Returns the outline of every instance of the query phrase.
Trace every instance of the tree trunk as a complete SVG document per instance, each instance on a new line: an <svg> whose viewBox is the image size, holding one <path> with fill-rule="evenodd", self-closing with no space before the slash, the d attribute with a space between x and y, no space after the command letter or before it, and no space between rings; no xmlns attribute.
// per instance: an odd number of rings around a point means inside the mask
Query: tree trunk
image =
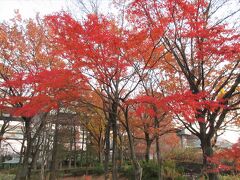
<svg viewBox="0 0 240 180"><path fill-rule="evenodd" d="M77 148L76 137L77 133L76 129L76 125L74 123L74 139L73 137L74 143L74 168L78 167L77 166Z"/></svg>
<svg viewBox="0 0 240 180"><path fill-rule="evenodd" d="M120 163L119 161L119 167L122 167L123 159L123 140L121 135L120 134L119 132L119 136L118 134L120 143L119 150L119 159Z"/></svg>
<svg viewBox="0 0 240 180"><path fill-rule="evenodd" d="M159 138L159 134L157 133L155 134L156 146L157 161L158 165L158 180L161 180L162 178L162 162L160 149ZM157 116L155 116L154 119L154 127L157 129L159 129L159 122L160 122ZM154 111L157 115L157 107L155 106L153 106ZM161 118L164 118L165 114L164 116L165 113L164 113Z"/></svg>
<svg viewBox="0 0 240 180"><path fill-rule="evenodd" d="M45 165L47 157L47 148L49 144L49 142L47 140L48 134L47 132L43 132L42 137L44 138L43 141L42 148L41 163L41 170L40 172L41 180L44 180L45 178Z"/></svg>
<svg viewBox="0 0 240 180"><path fill-rule="evenodd" d="M105 151L105 155L104 166L105 180L108 180L109 178L108 170L109 166L109 162L110 150L110 131L111 123L109 120L106 128L105 137L105 142L106 146Z"/></svg>
<svg viewBox="0 0 240 180"><path fill-rule="evenodd" d="M58 138L59 126L58 117L59 113L58 111L57 117L55 123L55 129L53 143L52 158L50 169L50 175L49 180L56 180L57 176L56 172L58 167L57 168L58 162L57 157L58 149L57 151L58 147Z"/></svg>
<svg viewBox="0 0 240 180"><path fill-rule="evenodd" d="M68 168L71 169L72 160L71 155L69 155Z"/></svg>
<svg viewBox="0 0 240 180"><path fill-rule="evenodd" d="M45 169L44 164L45 166L44 162L42 163L41 164L40 177L41 180L44 180L45 178ZM44 157L43 156L42 160L45 161Z"/></svg>
<svg viewBox="0 0 240 180"><path fill-rule="evenodd" d="M73 129L74 128L70 127L70 140L69 155L68 167L70 170L72 163L72 155L73 147L72 149L73 145L73 138L74 132L73 134Z"/></svg>
<svg viewBox="0 0 240 180"><path fill-rule="evenodd" d="M98 155L98 159L100 164L102 164L103 163L102 152L103 151L99 150Z"/></svg>
<svg viewBox="0 0 240 180"><path fill-rule="evenodd" d="M201 141L201 145L203 156L203 170L207 173L209 180L218 180L218 176L217 173L211 172L208 170L212 170L214 167L214 165L209 162L208 159L210 157L213 155L213 149L211 144L211 140L209 139L200 139Z"/></svg>
<svg viewBox="0 0 240 180"><path fill-rule="evenodd" d="M128 137L130 150L130 152L132 161L134 169L134 179L137 180L141 180L142 178L142 168L139 163L136 156L134 146L133 137L129 126L128 117L128 105L124 111L125 122L125 126Z"/></svg>
<svg viewBox="0 0 240 180"><path fill-rule="evenodd" d="M118 106L116 102L112 102L111 107L111 111L109 113L109 120L111 124L110 124L112 128L113 137L112 142L112 178L113 180L117 180L118 176L117 178L117 132L118 134L117 125L117 108Z"/></svg>
<svg viewBox="0 0 240 180"><path fill-rule="evenodd" d="M113 137L112 144L113 144L112 151L112 178L113 180L117 180L118 179L117 176L117 124L116 119L113 119L112 126L113 133Z"/></svg>
<svg viewBox="0 0 240 180"><path fill-rule="evenodd" d="M23 161L25 149L24 145L26 141L25 137L24 136L22 143L20 153L19 165L21 166L21 165Z"/></svg>
<svg viewBox="0 0 240 180"><path fill-rule="evenodd" d="M85 130L83 127L82 132L83 132L82 136L82 140L81 145L82 143L81 148L81 157L80 164L81 162L80 166L82 167L83 162L84 150L85 136Z"/></svg>
<svg viewBox="0 0 240 180"><path fill-rule="evenodd" d="M134 147L133 142L133 138L129 128L128 125L127 126L126 130L128 135L129 143L131 158L133 163L134 171L134 176L135 178L133 179L137 180L141 180L142 178L142 169L138 161L137 160Z"/></svg>
<svg viewBox="0 0 240 180"><path fill-rule="evenodd" d="M37 162L39 155L39 147L38 145L38 150L37 148L32 156L31 168L34 168L32 169L37 170Z"/></svg>
<svg viewBox="0 0 240 180"><path fill-rule="evenodd" d="M15 179L18 180L23 180L30 179L31 169L29 166L29 161L31 157L32 144L31 131L31 118L26 118L24 119L25 123L25 134L24 132L25 139L27 143L24 153L23 162L21 166L20 164L20 168L19 168ZM21 145L24 146L24 143Z"/></svg>
<svg viewBox="0 0 240 180"><path fill-rule="evenodd" d="M1 147L1 143L3 138L3 134L4 135L6 131L9 126L9 121L3 120L3 123L1 127L0 134L0 149Z"/></svg>
<svg viewBox="0 0 240 180"><path fill-rule="evenodd" d="M145 133L146 143L145 159L147 162L150 160L150 150L152 141L150 140L149 135L150 134Z"/></svg>
<svg viewBox="0 0 240 180"><path fill-rule="evenodd" d="M157 134L156 139L156 152L157 156L158 168L158 180L161 180L162 178L162 172L161 174L162 170L162 162L160 148L159 141L159 137Z"/></svg>
<svg viewBox="0 0 240 180"><path fill-rule="evenodd" d="M100 164L104 163L103 162L103 158L102 149L102 142L103 141L99 140L98 147L99 148L98 155L98 159Z"/></svg>

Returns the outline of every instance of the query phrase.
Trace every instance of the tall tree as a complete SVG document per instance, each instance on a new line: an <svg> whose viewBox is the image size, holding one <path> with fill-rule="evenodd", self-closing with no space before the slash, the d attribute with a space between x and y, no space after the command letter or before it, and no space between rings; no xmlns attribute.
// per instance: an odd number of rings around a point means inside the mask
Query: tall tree
<svg viewBox="0 0 240 180"><path fill-rule="evenodd" d="M16 18L12 20L12 24L2 23L1 26L1 65L1 92L5 94L5 95L1 97L1 110L13 116L21 117L24 123L24 137L26 144L26 148L23 155L23 162L19 170L16 179L25 179L30 176L31 172L29 165L31 159L33 160L32 154L34 142L36 140L45 124L45 120L44 118L49 111L53 109L58 109L60 103L65 107L80 97L82 88L84 88L84 77L80 74L76 75L66 67L64 61L62 60L52 53L55 45L51 43L51 33L40 19L38 16L35 20L31 20L22 21L20 15L17 14ZM33 129L33 122L35 117L43 117L41 118L37 118L40 124L35 132ZM43 116L40 114L46 114Z"/></svg>
<svg viewBox="0 0 240 180"><path fill-rule="evenodd" d="M6 94L1 97L1 110L13 116L20 116L24 124L24 138L27 145L26 149L24 152L24 157L22 167L17 176L17 178L26 178L27 174L29 176L30 172L28 168L28 162L31 155L32 145L33 142L31 128L32 119L35 114L31 111L30 113L25 111L24 107L35 94L34 90L34 84L29 84L25 82L27 75L32 75L41 70L41 68L45 68L56 65L56 57L49 54L49 52L52 48L48 41L46 34L46 30L41 20L37 16L36 21L30 19L25 21L21 20L21 16L17 12L16 16L11 23L1 23L0 33L1 43L0 57L1 61L1 94ZM37 132L43 127L39 126L40 129Z"/></svg>
<svg viewBox="0 0 240 180"><path fill-rule="evenodd" d="M128 48L126 41L126 35L124 30L118 27L114 21L103 16L89 15L85 21L81 22L76 21L70 16L66 14L59 14L55 16L50 16L46 18L49 24L57 35L55 39L56 43L60 46L62 53L67 60L69 60L69 64L73 64L74 71L85 74L89 79L89 85L101 99L103 104L102 107L105 113L105 117L107 121L105 138L106 144L105 167L106 173L108 170L108 163L110 148L110 131L112 128L113 136L113 147L112 158L113 166L112 170L113 178L117 180L117 145L118 119L119 105L121 101L125 101L128 96L136 89L138 83L133 83L131 81L134 77L135 72L127 68L131 67L132 61L129 61L129 57L124 49ZM128 83L133 85L126 91Z"/></svg>
<svg viewBox="0 0 240 180"><path fill-rule="evenodd" d="M197 104L192 103L185 106L185 115L181 112L176 112L178 118L182 123L188 129L200 139L203 153L203 163L205 170L208 165L207 157L212 156L213 152L213 148L212 140L221 127L228 119L229 114L231 117L231 112L239 108L239 91L237 88L240 82L239 68L239 36L236 29L230 29L225 20L238 12L238 9L225 17L221 19L216 19L216 12L227 2L219 3L216 1L207 1L203 0L197 1L170 0L158 1L152 1L138 0L130 4L129 9L129 20L136 29L141 32L147 31L150 38L154 37L159 42L172 54L172 61L167 63L173 67L174 72L179 79L185 90L189 90L193 95L192 100L195 98L194 102L198 103L203 101L210 104L198 107L193 107ZM215 179L216 175L213 173L208 173L210 179ZM219 95L224 89L224 95L219 99ZM187 111L187 106L192 107L191 111ZM178 93L180 97L183 91ZM192 118L187 117L191 113ZM179 101L180 105L184 99ZM215 101L218 105L214 104ZM186 93L183 97L186 97Z"/></svg>

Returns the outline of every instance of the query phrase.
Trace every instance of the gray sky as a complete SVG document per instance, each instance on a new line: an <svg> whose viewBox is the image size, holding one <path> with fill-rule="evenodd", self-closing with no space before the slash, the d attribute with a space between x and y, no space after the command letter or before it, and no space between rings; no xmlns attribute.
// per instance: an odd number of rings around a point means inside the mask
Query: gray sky
<svg viewBox="0 0 240 180"><path fill-rule="evenodd" d="M0 23L4 20L8 20L14 17L14 12L15 10L19 10L20 14L21 14L23 19L26 18L34 18L37 12L39 12L41 17L42 16L63 10L68 10L69 7L73 13L76 15L81 11L76 5L76 1L74 4L74 0L0 0ZM112 10L112 8L109 8L109 0L98 0L98 1L100 5L100 11L104 13L109 12L109 10ZM78 0L83 2L88 5L90 1L88 0Z"/></svg>
<svg viewBox="0 0 240 180"><path fill-rule="evenodd" d="M0 0L0 21L7 20L13 17L14 17L14 10L16 10L18 9L23 18L35 17L36 13L39 12L41 16L42 15L48 14L50 13L59 11L63 9L66 9L69 2L68 0Z"/></svg>

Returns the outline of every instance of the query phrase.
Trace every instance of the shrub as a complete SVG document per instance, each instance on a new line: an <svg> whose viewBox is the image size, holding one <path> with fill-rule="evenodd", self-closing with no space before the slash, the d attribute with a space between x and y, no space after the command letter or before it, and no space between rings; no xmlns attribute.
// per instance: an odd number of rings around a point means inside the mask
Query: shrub
<svg viewBox="0 0 240 180"><path fill-rule="evenodd" d="M185 162L193 162L197 163L197 162L201 163L202 161L202 153L200 149L194 148L187 148L185 149L181 148L178 148L174 149L174 150L167 153L164 153L163 158L166 159L171 159L176 161Z"/></svg>
<svg viewBox="0 0 240 180"><path fill-rule="evenodd" d="M187 178L183 177L183 173L185 171L181 168L177 168L176 166L176 162L173 160L166 160L165 162L164 160L162 167L163 165L162 170L163 168L162 172L163 171L162 177L163 175L164 179L169 179L180 180L184 180Z"/></svg>
<svg viewBox="0 0 240 180"><path fill-rule="evenodd" d="M99 164L97 165L96 166L92 168L91 173L92 174L99 175L104 174L104 169L103 165Z"/></svg>
<svg viewBox="0 0 240 180"><path fill-rule="evenodd" d="M119 174L120 172L122 176L126 177L130 180L134 180L134 170L132 165L130 164L127 164L123 165L119 171Z"/></svg>
<svg viewBox="0 0 240 180"><path fill-rule="evenodd" d="M142 176L143 174L142 179L145 180L153 180L157 178L158 177L158 173L159 169L158 164L154 161L150 161L148 162L143 162L142 165L143 171Z"/></svg>
<svg viewBox="0 0 240 180"><path fill-rule="evenodd" d="M184 171L178 171L180 170L176 169L176 165L174 161L170 160L172 161L164 161L163 165L162 166L162 175L164 179L170 179L181 180L185 180L186 178L182 176L182 172ZM144 161L140 163L143 169L142 178L142 180L156 180L158 179L158 175L159 169L158 165L156 161L152 161L146 162ZM127 177L130 180L134 180L134 170L132 165L124 165L120 170L123 176Z"/></svg>

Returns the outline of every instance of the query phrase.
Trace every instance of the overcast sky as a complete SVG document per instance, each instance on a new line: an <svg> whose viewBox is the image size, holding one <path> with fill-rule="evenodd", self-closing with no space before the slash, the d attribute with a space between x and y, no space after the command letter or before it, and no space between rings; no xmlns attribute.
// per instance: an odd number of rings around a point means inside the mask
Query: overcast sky
<svg viewBox="0 0 240 180"><path fill-rule="evenodd" d="M18 9L23 18L35 17L36 13L39 12L41 16L42 15L48 14L54 12L59 11L65 8L66 9L68 2L69 4L68 0L0 0L0 21L7 20L13 17L14 17L14 10L16 10Z"/></svg>
<svg viewBox="0 0 240 180"><path fill-rule="evenodd" d="M36 13L40 13L40 16L42 16L63 10L67 10L66 11L70 8L73 13L73 10L75 14L79 14L80 13L80 9L76 7L76 2L73 0L0 0L0 21L1 23L4 19L6 21L14 17L14 11L18 9L23 18L34 18L36 14ZM100 6L100 10L101 12L105 12L109 11L109 0L98 0ZM89 4L89 0L80 0L86 3L84 4Z"/></svg>

